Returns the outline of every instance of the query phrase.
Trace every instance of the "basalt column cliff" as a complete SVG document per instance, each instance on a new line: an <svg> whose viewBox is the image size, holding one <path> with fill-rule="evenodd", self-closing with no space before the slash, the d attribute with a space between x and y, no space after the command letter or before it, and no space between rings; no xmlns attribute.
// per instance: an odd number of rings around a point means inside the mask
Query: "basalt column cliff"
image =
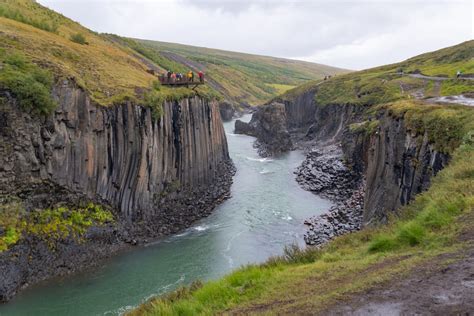
<svg viewBox="0 0 474 316"><path fill-rule="evenodd" d="M68 207L93 202L110 208L115 217L114 224L103 227L91 227L83 241L61 240L52 252L36 238L25 238L10 249L0 254L0 267L4 278L0 287L1 300L7 300L19 287L56 274L68 273L118 249L120 244L134 243L176 232L210 213L217 203L227 197L232 179L233 167L229 157L226 139L217 102L206 100L197 96L163 104L162 116L157 115L148 107L136 105L128 102L108 108L95 105L85 92L70 82L64 82L53 90L58 105L53 114L46 118L26 113L20 109L15 99L7 92L2 92L5 101L0 106L0 194L5 197L20 200L26 212L64 205Z"/></svg>

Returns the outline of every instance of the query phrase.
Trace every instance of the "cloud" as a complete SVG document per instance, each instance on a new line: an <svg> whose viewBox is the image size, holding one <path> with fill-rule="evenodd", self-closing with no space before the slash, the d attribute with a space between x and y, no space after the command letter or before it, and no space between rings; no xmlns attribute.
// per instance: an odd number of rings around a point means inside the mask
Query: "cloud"
<svg viewBox="0 0 474 316"><path fill-rule="evenodd" d="M385 1L368 0L320 1L298 0L167 0L155 1L149 0L131 1L105 0L101 1L55 0L40 0L41 3L66 15L96 31L114 33L126 36L181 43L259 54L301 59L354 69L359 69L394 62L427 51L458 43L473 38L473 12L472 1L423 1L419 0Z"/></svg>

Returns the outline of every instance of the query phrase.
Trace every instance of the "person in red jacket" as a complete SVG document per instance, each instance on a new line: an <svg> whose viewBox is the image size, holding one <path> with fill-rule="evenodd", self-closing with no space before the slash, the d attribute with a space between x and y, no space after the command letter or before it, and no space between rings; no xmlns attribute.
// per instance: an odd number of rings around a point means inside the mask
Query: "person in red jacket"
<svg viewBox="0 0 474 316"><path fill-rule="evenodd" d="M198 74L200 82L203 82L204 80L204 73L201 71L200 70Z"/></svg>

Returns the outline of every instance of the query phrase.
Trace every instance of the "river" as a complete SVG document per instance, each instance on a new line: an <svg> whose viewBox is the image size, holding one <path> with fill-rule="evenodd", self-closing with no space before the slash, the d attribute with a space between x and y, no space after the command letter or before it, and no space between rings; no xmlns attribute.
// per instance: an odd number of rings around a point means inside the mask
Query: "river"
<svg viewBox="0 0 474 316"><path fill-rule="evenodd" d="M224 124L229 145L230 154L237 168L231 191L232 197L216 208L212 215L198 222L194 226L180 234L166 238L146 247L140 247L114 257L107 261L103 265L76 275L53 280L33 287L22 292L10 302L0 306L0 315L115 315L120 314L152 296L167 292L198 279L203 280L215 279L245 264L263 262L270 256L281 254L285 245L295 243L303 244L304 219L323 212L331 206L329 202L301 189L295 181L293 171L304 160L304 155L298 151L294 151L278 158L260 158L252 145L254 138L247 136L233 134L234 121ZM250 114L241 119L245 121L250 120Z"/></svg>

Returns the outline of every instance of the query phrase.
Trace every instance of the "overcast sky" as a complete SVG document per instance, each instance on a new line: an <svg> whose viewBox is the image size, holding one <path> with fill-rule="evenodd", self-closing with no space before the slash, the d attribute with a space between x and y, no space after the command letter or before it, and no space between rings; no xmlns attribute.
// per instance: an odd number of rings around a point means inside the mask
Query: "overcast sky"
<svg viewBox="0 0 474 316"><path fill-rule="evenodd" d="M75 0L39 0L40 3L65 15L95 31L113 33L124 36L188 44L235 51L306 60L351 69L361 69L399 61L421 53L456 44L474 38L474 0L378 0L347 0L343 1L317 0L245 0L241 1L215 0Z"/></svg>

